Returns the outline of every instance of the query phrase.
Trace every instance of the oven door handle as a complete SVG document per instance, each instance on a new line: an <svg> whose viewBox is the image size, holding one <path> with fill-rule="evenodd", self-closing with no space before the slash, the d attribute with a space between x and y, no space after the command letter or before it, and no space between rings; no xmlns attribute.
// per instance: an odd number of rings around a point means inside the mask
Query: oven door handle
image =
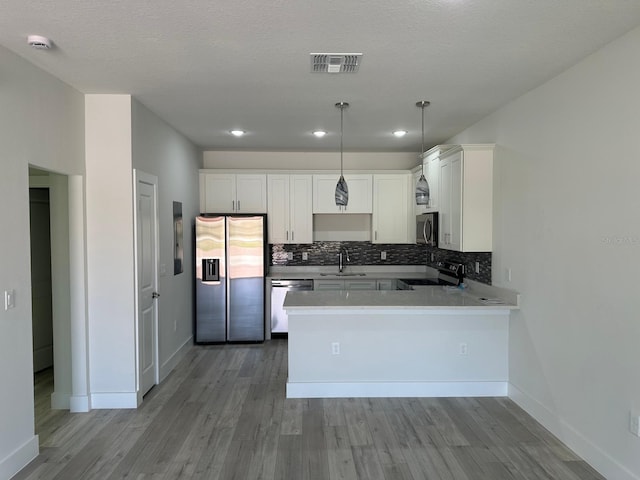
<svg viewBox="0 0 640 480"><path fill-rule="evenodd" d="M425 220L423 223L423 237L425 241L425 244L428 244L428 240L426 231L427 227L427 224L429 221L425 219Z"/></svg>

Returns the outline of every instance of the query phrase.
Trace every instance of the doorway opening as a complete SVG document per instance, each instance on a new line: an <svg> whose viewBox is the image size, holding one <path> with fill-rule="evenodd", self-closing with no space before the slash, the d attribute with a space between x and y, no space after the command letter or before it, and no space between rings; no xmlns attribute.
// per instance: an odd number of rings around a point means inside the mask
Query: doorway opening
<svg viewBox="0 0 640 480"><path fill-rule="evenodd" d="M29 172L31 276L34 390L36 426L41 415L48 415L51 409L68 410L72 384L71 357L70 289L69 214L68 176L30 167Z"/></svg>

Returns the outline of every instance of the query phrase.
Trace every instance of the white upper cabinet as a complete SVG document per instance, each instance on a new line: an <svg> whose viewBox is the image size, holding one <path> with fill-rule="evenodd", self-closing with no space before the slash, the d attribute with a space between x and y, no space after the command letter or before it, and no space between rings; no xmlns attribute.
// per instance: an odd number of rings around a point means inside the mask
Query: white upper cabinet
<svg viewBox="0 0 640 480"><path fill-rule="evenodd" d="M438 248L466 252L487 252L492 250L493 176L493 161L494 145L463 145L445 152L439 159L439 234Z"/></svg>
<svg viewBox="0 0 640 480"><path fill-rule="evenodd" d="M424 153L423 157L423 164L424 174L430 189L430 200L428 205L415 205L415 186L421 174L421 169L414 174L414 184L412 190L414 210L415 215L419 215L425 213L438 211L439 191L440 157L448 150L452 148L452 145L439 145Z"/></svg>
<svg viewBox="0 0 640 480"><path fill-rule="evenodd" d="M214 173L200 173L200 207L201 213L267 213L267 183L265 174L236 174Z"/></svg>
<svg viewBox="0 0 640 480"><path fill-rule="evenodd" d="M372 228L372 243L415 243L415 235L411 235L411 227L416 223L410 201L411 197L409 193L412 179L411 174L373 174L373 205Z"/></svg>
<svg viewBox="0 0 640 480"><path fill-rule="evenodd" d="M312 175L304 175L268 174L267 178L268 192L268 215L269 243L297 244L312 243L313 239L312 190Z"/></svg>
<svg viewBox="0 0 640 480"><path fill-rule="evenodd" d="M348 206L344 207L340 207L335 204L335 188L340 175L338 172L334 174L327 174L313 175L313 214L320 214L347 213L368 214L372 214L372 175L368 174L345 174L344 176L347 183L349 194Z"/></svg>

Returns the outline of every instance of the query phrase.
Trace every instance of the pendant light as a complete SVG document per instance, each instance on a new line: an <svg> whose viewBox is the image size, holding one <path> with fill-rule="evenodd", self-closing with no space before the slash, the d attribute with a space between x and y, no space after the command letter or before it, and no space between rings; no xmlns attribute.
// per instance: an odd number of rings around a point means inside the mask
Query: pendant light
<svg viewBox="0 0 640 480"><path fill-rule="evenodd" d="M429 185L425 176L424 175L424 162L421 158L421 174L416 184L415 197L417 205L429 205L430 193ZM422 139L421 156L424 152L424 110L431 102L423 100L416 103L417 107L421 108L422 112Z"/></svg>
<svg viewBox="0 0 640 480"><path fill-rule="evenodd" d="M334 105L340 109L341 126L340 127L340 161L341 165L340 176L336 186L335 195L335 201L336 205L346 207L348 203L348 187L343 175L343 110L349 107L349 104L345 102L339 102Z"/></svg>

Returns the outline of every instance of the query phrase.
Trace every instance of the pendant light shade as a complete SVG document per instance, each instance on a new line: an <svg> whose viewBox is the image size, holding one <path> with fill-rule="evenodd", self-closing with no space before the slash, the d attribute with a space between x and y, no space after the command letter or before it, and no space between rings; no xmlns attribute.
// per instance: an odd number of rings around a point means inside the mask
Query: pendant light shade
<svg viewBox="0 0 640 480"><path fill-rule="evenodd" d="M343 110L349 107L349 104L345 102L340 102L335 104L336 108L340 108L340 117L341 121L340 132L340 159L341 167L340 176L336 186L335 195L335 202L337 206L342 206L346 207L348 203L348 187L343 175Z"/></svg>
<svg viewBox="0 0 640 480"><path fill-rule="evenodd" d="M417 205L428 205L430 198L430 190L428 182L424 174L424 163L422 158L421 160L421 174L416 184L415 197ZM421 156L424 152L424 109L430 105L430 101L422 101L416 102L416 106L421 108L422 118L422 141Z"/></svg>

